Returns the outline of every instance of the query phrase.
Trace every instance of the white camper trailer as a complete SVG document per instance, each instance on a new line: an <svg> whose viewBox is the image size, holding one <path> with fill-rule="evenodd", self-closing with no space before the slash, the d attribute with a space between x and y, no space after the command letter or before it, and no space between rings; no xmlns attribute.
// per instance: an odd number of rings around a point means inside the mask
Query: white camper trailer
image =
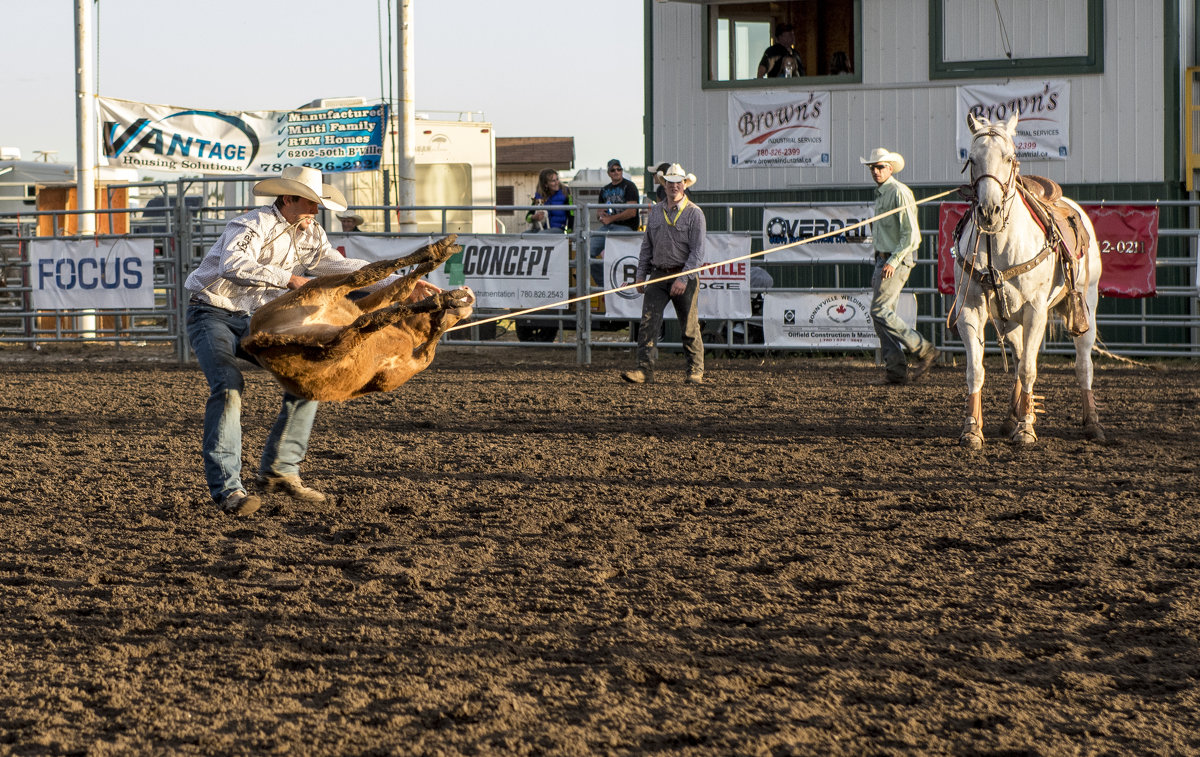
<svg viewBox="0 0 1200 757"><path fill-rule="evenodd" d="M419 113L414 125L415 197L415 205L443 207L489 206L487 210L445 210L445 231L449 233L494 233L497 229L495 212L491 208L495 203L495 135L491 124L481 120L481 113L455 113L456 119L439 120L426 117L433 114ZM398 185L395 157L399 150L396 116L393 112L385 138L382 165L380 170L326 174L326 181L343 192L352 208L397 204ZM398 219L393 209L386 220L383 210L359 211L365 219L364 232L397 231ZM417 231L436 234L443 231L443 210L417 211ZM309 107L332 107L358 103L340 99L313 102Z"/></svg>

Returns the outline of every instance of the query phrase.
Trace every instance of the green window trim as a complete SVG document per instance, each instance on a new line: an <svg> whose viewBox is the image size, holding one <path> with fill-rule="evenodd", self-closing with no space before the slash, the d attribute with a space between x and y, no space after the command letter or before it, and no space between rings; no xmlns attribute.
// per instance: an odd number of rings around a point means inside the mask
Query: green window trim
<svg viewBox="0 0 1200 757"><path fill-rule="evenodd" d="M966 78L989 78L1019 76L1057 76L1079 74L1098 74L1104 72L1104 0L1088 0L1087 55L1081 56L982 60L949 62L944 60L944 5L947 0L929 0L929 40L930 80Z"/></svg>

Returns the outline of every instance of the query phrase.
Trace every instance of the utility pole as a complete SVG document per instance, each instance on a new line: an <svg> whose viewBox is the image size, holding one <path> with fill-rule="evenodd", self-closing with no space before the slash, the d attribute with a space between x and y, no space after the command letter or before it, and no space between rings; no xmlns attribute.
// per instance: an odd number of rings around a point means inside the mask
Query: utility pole
<svg viewBox="0 0 1200 757"><path fill-rule="evenodd" d="M412 20L412 0L398 0L398 27L399 49L398 55L399 75L399 111L397 118L400 152L396 157L397 182L398 186L397 205L401 208L398 219L400 233L413 233L417 231L415 211L403 208L416 205L415 190L415 154L414 115L415 81L413 59Z"/></svg>
<svg viewBox="0 0 1200 757"><path fill-rule="evenodd" d="M92 72L92 59L91 0L75 0L75 41L76 85L77 171L77 208L81 211L95 211L95 189L96 143L94 78ZM94 235L96 226L95 212L85 212L78 216L78 234L83 235Z"/></svg>

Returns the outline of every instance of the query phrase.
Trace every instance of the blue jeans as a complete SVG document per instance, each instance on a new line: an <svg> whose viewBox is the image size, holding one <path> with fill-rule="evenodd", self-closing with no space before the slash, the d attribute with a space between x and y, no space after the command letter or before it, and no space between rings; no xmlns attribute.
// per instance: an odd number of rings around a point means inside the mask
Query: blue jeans
<svg viewBox="0 0 1200 757"><path fill-rule="evenodd" d="M229 311L209 305L192 303L187 310L187 333L192 349L207 380L210 392L205 407L202 447L205 475L211 496L218 502L231 493L245 488L241 480L242 456L241 410L244 381L239 359L255 361L238 346L249 330L250 314ZM259 474L284 476L299 475L299 467L305 456L318 402L304 399L285 392L281 409L266 440L259 468Z"/></svg>
<svg viewBox="0 0 1200 757"><path fill-rule="evenodd" d="M910 259L897 265L892 276L886 279L882 278L882 270L887 261L886 257L877 256L872 282L873 294L870 313L875 330L879 340L887 374L892 377L902 379L907 377L907 362L905 351L917 356L925 356L934 346L918 332L908 326L896 313L896 307L903 289L913 269L913 263Z"/></svg>

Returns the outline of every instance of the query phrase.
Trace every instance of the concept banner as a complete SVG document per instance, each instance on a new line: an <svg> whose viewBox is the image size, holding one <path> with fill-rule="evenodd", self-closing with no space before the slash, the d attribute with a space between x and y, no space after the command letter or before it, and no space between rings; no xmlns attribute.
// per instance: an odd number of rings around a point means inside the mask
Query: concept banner
<svg viewBox="0 0 1200 757"><path fill-rule="evenodd" d="M287 166L309 166L325 172L363 171L379 168L387 119L387 105L381 102L356 106L285 111L218 111L149 104L99 97L102 158L111 166L206 174L278 174Z"/></svg>
<svg viewBox="0 0 1200 757"><path fill-rule="evenodd" d="M477 299L476 308L524 309L558 302L569 298L569 247L567 237L560 235L529 234L497 236L459 236L455 242L464 249L426 277L432 284L444 288L470 286ZM330 236L331 244L352 258L374 261L402 257L429 243L432 238L401 238L367 237L350 233Z"/></svg>

